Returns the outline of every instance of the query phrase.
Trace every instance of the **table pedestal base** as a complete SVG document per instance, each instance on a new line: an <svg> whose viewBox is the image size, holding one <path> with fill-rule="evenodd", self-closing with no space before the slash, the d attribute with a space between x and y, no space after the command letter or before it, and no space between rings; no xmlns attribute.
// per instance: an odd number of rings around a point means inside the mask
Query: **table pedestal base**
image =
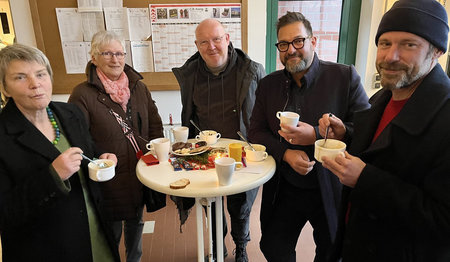
<svg viewBox="0 0 450 262"><path fill-rule="evenodd" d="M207 215L208 244L208 261L212 262L213 260L212 228L211 209L211 203L216 201L216 246L217 262L224 262L223 251L223 227L222 200L222 196L217 197L203 198L196 198L195 201L196 210L197 228L197 244L198 262L203 262L204 252L203 225L202 204L206 199Z"/></svg>

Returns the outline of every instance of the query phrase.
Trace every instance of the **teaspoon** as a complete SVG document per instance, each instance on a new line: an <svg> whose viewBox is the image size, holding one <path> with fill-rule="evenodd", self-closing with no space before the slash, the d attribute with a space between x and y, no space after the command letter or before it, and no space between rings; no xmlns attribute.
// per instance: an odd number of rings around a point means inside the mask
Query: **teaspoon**
<svg viewBox="0 0 450 262"><path fill-rule="evenodd" d="M240 131L237 131L237 133L243 141L245 141L250 147L252 151L256 151L254 148L243 135Z"/></svg>

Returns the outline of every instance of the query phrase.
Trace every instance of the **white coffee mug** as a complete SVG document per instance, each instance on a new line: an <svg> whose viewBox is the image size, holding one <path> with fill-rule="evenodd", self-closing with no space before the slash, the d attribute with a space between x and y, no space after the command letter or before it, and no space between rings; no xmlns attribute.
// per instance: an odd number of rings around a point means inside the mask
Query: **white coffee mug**
<svg viewBox="0 0 450 262"><path fill-rule="evenodd" d="M98 182L102 182L107 181L111 179L115 176L115 165L114 161L107 159L98 159L93 161L96 163L89 162L91 163L88 164L89 178L93 180ZM99 166L100 163L103 163L103 167Z"/></svg>
<svg viewBox="0 0 450 262"><path fill-rule="evenodd" d="M325 145L324 144L325 139L320 139L315 142L315 147L314 156L317 161L322 162L322 156L326 156L333 159L337 157L338 155L345 156L346 144L343 142L338 140L332 139L327 139Z"/></svg>
<svg viewBox="0 0 450 262"><path fill-rule="evenodd" d="M221 134L215 131L211 130L205 130L201 132L195 138L198 140L207 141L205 142L209 145L212 145L216 143L221 136Z"/></svg>
<svg viewBox="0 0 450 262"><path fill-rule="evenodd" d="M222 157L215 160L215 167L218 178L219 185L226 186L226 185L230 185L232 180L232 176L236 168L236 164L241 164L242 166L242 162L236 162L233 158L227 157Z"/></svg>
<svg viewBox="0 0 450 262"><path fill-rule="evenodd" d="M256 144L252 144L252 145L255 150L254 152L250 147L251 146L247 146L244 148L246 155L246 159L250 161L257 162L265 160L268 156L268 153L266 152L266 148L264 145Z"/></svg>
<svg viewBox="0 0 450 262"><path fill-rule="evenodd" d="M170 140L167 138L158 138L151 140L147 145L146 143L146 148L156 155L157 159L158 158L159 163L167 161L169 158L170 144Z"/></svg>
<svg viewBox="0 0 450 262"><path fill-rule="evenodd" d="M175 142L182 142L186 143L188 139L189 132L189 128L185 126L177 126L179 127L175 127L170 131L174 134L173 135Z"/></svg>
<svg viewBox="0 0 450 262"><path fill-rule="evenodd" d="M296 127L298 123L300 115L294 112L285 111L283 112L279 111L276 113L276 117L279 119L282 124L293 127ZM281 128L282 131L285 132L289 132L285 129Z"/></svg>

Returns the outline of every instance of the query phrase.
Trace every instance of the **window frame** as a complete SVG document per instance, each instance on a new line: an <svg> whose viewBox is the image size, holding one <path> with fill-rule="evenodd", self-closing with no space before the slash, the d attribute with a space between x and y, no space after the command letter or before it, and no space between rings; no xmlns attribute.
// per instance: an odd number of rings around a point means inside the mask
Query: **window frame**
<svg viewBox="0 0 450 262"><path fill-rule="evenodd" d="M362 0L342 0L341 21L339 37L337 62L349 65L355 63L357 47L357 42ZM267 0L266 4L267 8L266 43L266 63L265 67L267 73L275 72L276 68L277 50L274 44L277 42L276 25L278 18L278 0ZM290 0L283 0L288 1Z"/></svg>

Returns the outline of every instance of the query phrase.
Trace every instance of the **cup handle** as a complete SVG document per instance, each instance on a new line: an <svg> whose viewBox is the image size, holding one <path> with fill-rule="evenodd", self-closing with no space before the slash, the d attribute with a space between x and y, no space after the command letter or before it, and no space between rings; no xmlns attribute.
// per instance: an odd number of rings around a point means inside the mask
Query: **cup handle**
<svg viewBox="0 0 450 262"><path fill-rule="evenodd" d="M220 139L221 137L221 133L217 133L217 139Z"/></svg>
<svg viewBox="0 0 450 262"><path fill-rule="evenodd" d="M339 152L339 156L340 155L345 158L345 153L343 152Z"/></svg>
<svg viewBox="0 0 450 262"><path fill-rule="evenodd" d="M195 138L196 140L200 140L200 139L199 135L196 135Z"/></svg>
<svg viewBox="0 0 450 262"><path fill-rule="evenodd" d="M268 153L266 152L264 152L263 160L264 160L268 157Z"/></svg>
<svg viewBox="0 0 450 262"><path fill-rule="evenodd" d="M279 111L276 113L276 116L279 120L281 116L281 113L283 112Z"/></svg>
<svg viewBox="0 0 450 262"><path fill-rule="evenodd" d="M149 151L152 150L152 145L153 144L150 143L146 144L147 151L148 149Z"/></svg>
<svg viewBox="0 0 450 262"><path fill-rule="evenodd" d="M243 163L241 162L235 162L235 170L239 170L243 168ZM240 165L240 167L237 166Z"/></svg>

